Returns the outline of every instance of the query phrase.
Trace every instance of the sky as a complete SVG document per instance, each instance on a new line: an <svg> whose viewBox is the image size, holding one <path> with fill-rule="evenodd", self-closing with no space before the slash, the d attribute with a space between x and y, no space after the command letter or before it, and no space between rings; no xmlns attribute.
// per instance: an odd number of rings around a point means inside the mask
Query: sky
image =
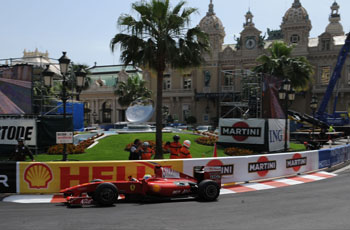
<svg viewBox="0 0 350 230"><path fill-rule="evenodd" d="M37 49L42 52L48 51L50 58L57 59L62 56L62 51L66 51L69 58L76 63L90 65L105 65L120 64L118 51L112 52L109 46L111 39L120 31L117 26L117 19L122 14L129 14L137 16L131 9L131 4L137 0L14 0L0 0L1 7L0 20L1 24L0 41L0 59L19 58L23 56L23 50L32 51ZM267 29L280 29L283 15L291 6L294 0L213 0L214 11L221 20L225 28L226 35L224 44L234 44L234 35L238 37L242 30L246 12L250 9L254 16L253 21L262 34L266 33ZM301 0L302 5L307 11L312 24L311 37L316 37L323 33L329 22L328 18L331 12L330 7L335 0ZM206 14L210 0L187 0L186 6L198 8L198 12L191 17L192 26L196 26ZM341 20L345 33L350 32L350 14L345 13L350 10L350 0L336 0L340 7ZM169 0L174 7L178 0Z"/></svg>

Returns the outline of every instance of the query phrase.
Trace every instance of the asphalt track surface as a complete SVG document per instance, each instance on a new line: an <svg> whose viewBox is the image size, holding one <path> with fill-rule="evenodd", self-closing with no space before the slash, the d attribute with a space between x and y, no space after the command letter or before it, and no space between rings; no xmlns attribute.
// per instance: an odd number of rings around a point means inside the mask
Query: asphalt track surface
<svg viewBox="0 0 350 230"><path fill-rule="evenodd" d="M314 182L274 189L236 194L222 195L217 202L198 202L194 200L187 200L152 203L119 203L113 207L102 208L93 206L81 208L67 208L60 204L24 204L0 202L0 230L15 229L48 229L52 230L59 229L162 229L170 230L177 229L278 229L300 229L331 230L350 229L350 171L347 170L330 179Z"/></svg>

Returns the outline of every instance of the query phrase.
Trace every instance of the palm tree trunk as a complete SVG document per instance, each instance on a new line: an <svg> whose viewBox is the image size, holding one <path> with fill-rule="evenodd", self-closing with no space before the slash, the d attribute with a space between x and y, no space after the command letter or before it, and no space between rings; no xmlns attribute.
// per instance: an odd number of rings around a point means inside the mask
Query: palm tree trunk
<svg viewBox="0 0 350 230"><path fill-rule="evenodd" d="M155 159L163 159L162 138L162 100L163 80L163 71L159 70L161 71L157 71L157 92L156 111L156 148Z"/></svg>

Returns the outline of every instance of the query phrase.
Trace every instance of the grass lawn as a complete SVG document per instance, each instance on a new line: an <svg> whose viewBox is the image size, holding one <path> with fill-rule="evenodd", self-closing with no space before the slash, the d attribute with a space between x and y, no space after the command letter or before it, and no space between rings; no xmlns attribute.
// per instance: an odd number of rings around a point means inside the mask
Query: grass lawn
<svg viewBox="0 0 350 230"><path fill-rule="evenodd" d="M127 160L129 156L129 152L124 150L126 145L132 142L138 137L141 141L155 140L155 133L142 133L140 134L124 134L109 136L100 140L98 144L92 148L86 150L85 154L68 155L68 160L91 161L114 160ZM199 145L194 141L200 136L191 134L183 134L179 134L181 143L185 140L190 140L192 144L191 145L190 151L193 158L212 157L214 148L215 147L211 146ZM53 155L41 154L36 156L35 157L36 161L53 161L62 159L62 155ZM172 137L174 136L174 133L163 133L163 142L172 141ZM291 143L291 148L296 151L305 150L304 145ZM224 148L218 146L217 153L219 157L228 156L224 154ZM169 158L170 154L164 154L165 159Z"/></svg>
<svg viewBox="0 0 350 230"><path fill-rule="evenodd" d="M142 141L155 140L155 133L142 133L140 134L124 134L109 136L98 141L100 143L92 148L86 150L85 154L68 155L68 160L78 160L83 161L94 160L127 160L129 156L129 152L124 150L126 145L133 142L137 137ZM192 144L190 150L192 157L196 158L205 157L209 157L213 156L214 146L206 146L197 144L195 141L199 136L191 134L177 134L181 137L180 141L181 143L185 140L190 140ZM47 161L58 160L62 159L62 155L53 155L41 154L34 157L38 161ZM163 133L163 142L172 141L173 133ZM218 156L226 156L223 148L218 147ZM170 157L170 154L164 154L164 158L166 159Z"/></svg>

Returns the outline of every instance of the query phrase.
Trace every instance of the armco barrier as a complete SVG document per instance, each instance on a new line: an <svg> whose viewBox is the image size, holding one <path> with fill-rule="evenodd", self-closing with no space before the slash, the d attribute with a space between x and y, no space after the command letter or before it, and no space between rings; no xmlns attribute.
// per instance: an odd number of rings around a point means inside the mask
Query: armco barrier
<svg viewBox="0 0 350 230"><path fill-rule="evenodd" d="M84 162L49 162L45 163L35 162L25 162L1 163L0 174L0 192L35 193L58 193L60 189L79 184L88 182L93 179L116 180L127 180L129 175L139 179L145 174L153 174L153 169L155 164L159 164L163 166L170 167L178 171L193 175L193 170L195 166L202 166L221 165L222 169L222 183L228 183L266 179L316 170L322 168L329 167L350 160L350 146L335 147L337 148L311 151L274 154L234 157L208 158L195 159L173 160L135 161L106 161Z"/></svg>
<svg viewBox="0 0 350 230"><path fill-rule="evenodd" d="M344 162L350 160L350 145L345 145L347 146L343 146L327 149L325 149L319 150L319 166L320 170L322 168L332 167L333 166Z"/></svg>
<svg viewBox="0 0 350 230"><path fill-rule="evenodd" d="M0 193L15 193L16 191L16 180L17 182L16 175L16 171L17 173L16 166L17 166L16 162L0 162Z"/></svg>
<svg viewBox="0 0 350 230"><path fill-rule="evenodd" d="M318 169L318 151L305 151L307 152L296 153L298 152L290 153L259 155L240 157L226 157L216 158L194 159L184 160L183 163L184 173L192 175L194 166L217 165L222 165L222 183L227 183L265 179L310 171Z"/></svg>

